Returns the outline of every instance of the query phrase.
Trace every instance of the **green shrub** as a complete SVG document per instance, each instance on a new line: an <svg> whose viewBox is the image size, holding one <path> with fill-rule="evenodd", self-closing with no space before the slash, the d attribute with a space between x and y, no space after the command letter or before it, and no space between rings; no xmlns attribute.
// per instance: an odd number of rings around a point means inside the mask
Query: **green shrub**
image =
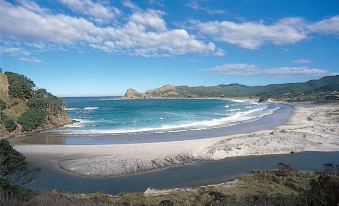
<svg viewBox="0 0 339 206"><path fill-rule="evenodd" d="M18 124L19 122L22 126L22 129L25 131L30 131L34 129L35 129L42 124L47 115L47 112L43 109L33 109L31 110L26 112L21 115L18 119Z"/></svg>
<svg viewBox="0 0 339 206"><path fill-rule="evenodd" d="M43 108L47 109L47 111L52 113L53 114L57 114L61 112L65 106L65 102L64 101L48 92L44 89L39 89L34 92L34 96L28 101L28 105L31 109L38 108Z"/></svg>
<svg viewBox="0 0 339 206"><path fill-rule="evenodd" d="M0 193L7 195L8 196L12 196L21 200L28 200L32 195L31 191L24 188L23 185L24 185L32 180L38 171L36 168L32 168L27 165L25 158L22 154L18 152L11 146L7 140L1 138L0 143L0 169L1 167L0 174ZM9 180L13 181L13 178L8 179L9 176L13 177L15 174L15 180L18 185L13 184ZM2 205L2 198L0 194L0 205Z"/></svg>
<svg viewBox="0 0 339 206"><path fill-rule="evenodd" d="M27 104L30 108L44 108L47 104L46 100L43 98L34 96L33 98L32 96L31 100L30 98Z"/></svg>
<svg viewBox="0 0 339 206"><path fill-rule="evenodd" d="M15 122L13 120L9 119L5 120L4 121L4 125L9 132L11 132L15 130L17 126Z"/></svg>
<svg viewBox="0 0 339 206"><path fill-rule="evenodd" d="M9 92L8 92L11 97L23 98L26 99L30 98L33 94L33 89L35 86L34 82L29 79L23 75L20 75L15 73L9 72L4 73L6 74L9 84Z"/></svg>
<svg viewBox="0 0 339 206"><path fill-rule="evenodd" d="M6 102L5 102L1 100L0 101L0 111L3 111L6 107Z"/></svg>

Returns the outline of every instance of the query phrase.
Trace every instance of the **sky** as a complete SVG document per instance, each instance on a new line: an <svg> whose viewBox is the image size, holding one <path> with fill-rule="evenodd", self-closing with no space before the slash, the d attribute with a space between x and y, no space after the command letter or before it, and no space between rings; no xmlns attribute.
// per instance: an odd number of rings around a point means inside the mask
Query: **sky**
<svg viewBox="0 0 339 206"><path fill-rule="evenodd" d="M44 0L0 0L0 67L4 70L23 74L33 80L39 88L45 88L54 94L60 96L99 96L122 95L130 87L142 92L165 84L194 86L238 83L246 85L264 85L278 83L301 82L339 73L339 0L236 0L184 0Z"/></svg>

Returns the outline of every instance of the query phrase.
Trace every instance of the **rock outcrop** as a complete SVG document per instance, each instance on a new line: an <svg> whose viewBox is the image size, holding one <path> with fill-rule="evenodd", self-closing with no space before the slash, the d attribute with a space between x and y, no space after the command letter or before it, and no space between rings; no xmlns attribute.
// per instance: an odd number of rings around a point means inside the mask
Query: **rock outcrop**
<svg viewBox="0 0 339 206"><path fill-rule="evenodd" d="M128 89L125 94L123 98L124 99L128 100L131 99L150 99L169 98L177 98L181 97L179 95L176 87L172 85L167 84L159 88L148 90L144 93L140 93L133 89Z"/></svg>
<svg viewBox="0 0 339 206"><path fill-rule="evenodd" d="M162 86L162 87L151 90L146 91L143 96L145 97L143 98L171 98L178 97L178 93L176 87L172 85L166 84L168 85Z"/></svg>
<svg viewBox="0 0 339 206"><path fill-rule="evenodd" d="M34 83L27 78L21 75L8 72L10 73L0 73L0 104L5 106L0 106L0 138L14 133L18 134L24 132L22 125L23 123L19 121L21 116L30 112L31 117L26 119L26 121L33 121L36 117L33 111L35 110L44 111L44 116L42 120L38 122L36 126L28 130L26 128L25 132L30 131L48 129L63 126L72 122L64 110L65 104L62 100L56 97L44 90L36 90ZM29 97L21 96L23 91L28 91L32 94ZM12 84L14 84L15 92L10 93ZM35 106L38 101L41 105L44 101L43 105ZM38 92L44 95L37 95ZM29 84L32 84L30 89ZM23 87L24 88L18 87L18 85ZM12 76L12 81L10 77L10 76ZM15 93L15 96L12 94Z"/></svg>
<svg viewBox="0 0 339 206"><path fill-rule="evenodd" d="M143 94L136 91L137 90L132 89L128 89L125 94L123 98L127 100L130 99L138 99L143 98Z"/></svg>

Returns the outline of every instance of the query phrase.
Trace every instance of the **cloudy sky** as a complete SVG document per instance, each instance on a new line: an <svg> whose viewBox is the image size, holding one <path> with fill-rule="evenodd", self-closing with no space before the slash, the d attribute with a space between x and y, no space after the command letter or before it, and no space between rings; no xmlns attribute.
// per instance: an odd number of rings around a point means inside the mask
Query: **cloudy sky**
<svg viewBox="0 0 339 206"><path fill-rule="evenodd" d="M168 83L176 85L212 85L234 83L250 85L263 85L275 83L299 82L339 73L339 0L318 1L314 0L250 0L198 0L194 1L184 0L111 0L35 0L0 0L0 65L3 70L12 71L24 74L36 82L38 87L44 87L60 96L122 95L127 88L133 87L141 91Z"/></svg>

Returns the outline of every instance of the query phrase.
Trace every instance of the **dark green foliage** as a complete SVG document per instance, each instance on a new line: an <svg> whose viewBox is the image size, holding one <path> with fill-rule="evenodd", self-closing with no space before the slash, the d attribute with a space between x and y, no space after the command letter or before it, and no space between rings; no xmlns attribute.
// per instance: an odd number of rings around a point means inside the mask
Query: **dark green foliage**
<svg viewBox="0 0 339 206"><path fill-rule="evenodd" d="M46 109L53 114L57 114L63 111L64 106L65 108L65 103L64 101L48 92L44 89L39 89L34 92L34 96L28 101L28 105L31 109L44 108Z"/></svg>
<svg viewBox="0 0 339 206"><path fill-rule="evenodd" d="M47 103L45 98L41 97L33 96L27 103L27 105L31 108L42 108L46 107Z"/></svg>
<svg viewBox="0 0 339 206"><path fill-rule="evenodd" d="M17 126L15 122L13 120L9 119L3 121L4 125L9 132L11 132L15 130Z"/></svg>
<svg viewBox="0 0 339 206"><path fill-rule="evenodd" d="M4 178L1 178L0 176L0 192L2 192L2 195L0 196L7 196L7 198L11 198L11 197L19 200L23 200L25 201L29 200L32 196L33 193L29 190L22 186L20 186L13 184L9 181ZM1 206L1 202L0 200L0 204Z"/></svg>
<svg viewBox="0 0 339 206"><path fill-rule="evenodd" d="M22 154L13 149L7 140L3 139L0 142L0 192L1 192L9 196L13 196L21 200L28 200L31 194L31 192L22 186L14 185L5 177L12 176L13 181L14 179L18 184L22 185L27 183L27 182L31 181L37 170L33 168L29 168L26 163L25 158Z"/></svg>
<svg viewBox="0 0 339 206"><path fill-rule="evenodd" d="M13 173L16 171L20 171L26 168L26 166L25 157L20 153L13 149L13 148L6 139L1 139L0 142L0 164L2 168L2 171L1 176L5 176Z"/></svg>
<svg viewBox="0 0 339 206"><path fill-rule="evenodd" d="M31 110L26 112L21 115L18 119L18 124L19 122L22 126L23 131L31 131L41 125L42 121L43 122L47 115L47 112L43 109L33 109Z"/></svg>
<svg viewBox="0 0 339 206"><path fill-rule="evenodd" d="M319 177L313 180L311 180L310 185L311 189L307 191L305 191L301 194L301 198L311 206L337 206L339 203L339 176L320 175Z"/></svg>
<svg viewBox="0 0 339 206"><path fill-rule="evenodd" d="M6 102L5 102L1 100L0 101L0 112L4 110L6 107Z"/></svg>
<svg viewBox="0 0 339 206"><path fill-rule="evenodd" d="M161 202L160 200L159 206L172 206L175 204L170 200L162 200Z"/></svg>
<svg viewBox="0 0 339 206"><path fill-rule="evenodd" d="M20 75L15 73L9 72L4 73L6 74L9 84L9 88L8 86L9 91L9 95L12 97L14 97L26 99L30 98L33 94L33 89L35 86L35 84L29 79L23 75Z"/></svg>

